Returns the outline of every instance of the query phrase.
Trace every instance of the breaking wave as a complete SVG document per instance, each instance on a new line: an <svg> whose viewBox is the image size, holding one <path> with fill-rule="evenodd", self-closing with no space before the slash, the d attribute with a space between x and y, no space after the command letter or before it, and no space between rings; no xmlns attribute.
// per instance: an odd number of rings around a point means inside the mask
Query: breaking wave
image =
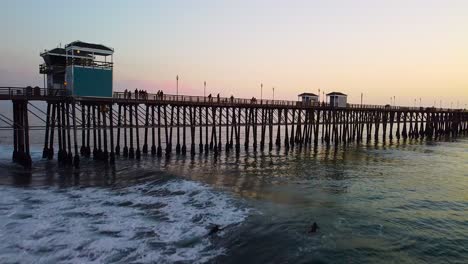
<svg viewBox="0 0 468 264"><path fill-rule="evenodd" d="M238 201L226 194L218 192L203 184L184 180L171 180L164 182L158 181L120 189L90 188L17 188L0 185L0 263L20 262L25 263L100 263L104 262L129 263L202 263L224 253L225 249L219 246L207 235L210 225L217 224L227 228L218 235L224 236L244 221L250 212Z"/></svg>

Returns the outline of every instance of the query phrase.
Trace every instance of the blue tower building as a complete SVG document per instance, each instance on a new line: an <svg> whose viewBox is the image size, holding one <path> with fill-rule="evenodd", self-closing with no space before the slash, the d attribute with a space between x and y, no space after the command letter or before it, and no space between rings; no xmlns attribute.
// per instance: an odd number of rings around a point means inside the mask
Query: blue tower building
<svg viewBox="0 0 468 264"><path fill-rule="evenodd" d="M55 89L65 89L69 95L76 96L103 97L112 97L113 91L113 56L114 50L106 46L99 44L88 43L80 41L75 41L62 48L56 48L52 50L41 53L45 63L40 66L40 73L47 75L47 84L45 85L51 92Z"/></svg>

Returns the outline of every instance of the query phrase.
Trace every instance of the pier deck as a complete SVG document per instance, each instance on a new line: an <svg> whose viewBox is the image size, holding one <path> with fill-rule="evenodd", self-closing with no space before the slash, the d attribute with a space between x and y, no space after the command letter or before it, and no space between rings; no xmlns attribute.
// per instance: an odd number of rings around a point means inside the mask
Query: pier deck
<svg viewBox="0 0 468 264"><path fill-rule="evenodd" d="M14 145L13 160L27 167L32 166L29 148L29 113L43 120L45 129L43 158L53 159L55 153L53 148L58 147L57 157L60 164L79 167L80 156L88 157L92 155L94 159L114 163L116 154L129 158L140 159L142 154L149 154L160 157L164 155L170 157L174 149L177 155L194 155L202 153L220 155L222 151L240 153L241 143L246 150L272 151L274 147L287 151L296 147L302 149L317 145L320 140L326 146L383 140L430 139L434 140L447 137L456 137L468 134L468 112L464 109L446 109L430 107L413 107L349 104L345 107L335 107L325 103L304 103L299 101L246 99L230 97L211 98L199 96L146 94L135 97L134 93L115 92L111 98L89 97L69 97L65 90L48 90L36 87L0 87L0 100L13 102L13 116L12 120L0 113L0 120L12 128ZM37 108L27 109L32 101L44 101L47 105L46 112ZM140 133L144 135L140 145Z"/></svg>

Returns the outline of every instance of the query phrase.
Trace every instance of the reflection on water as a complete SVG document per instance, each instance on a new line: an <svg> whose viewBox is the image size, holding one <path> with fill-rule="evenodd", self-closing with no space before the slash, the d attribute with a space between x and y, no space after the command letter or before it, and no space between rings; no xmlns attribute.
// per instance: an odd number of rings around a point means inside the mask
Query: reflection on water
<svg viewBox="0 0 468 264"><path fill-rule="evenodd" d="M118 229L109 231L120 233L134 223L155 236L163 236L162 230L155 230L150 226L163 223L158 217L172 212L158 209L178 205L174 212L187 210L194 213L174 216L174 223L181 224L190 217L189 229L178 230L176 242L160 239L134 238L135 232L123 235L124 239L110 238L99 229L93 230L74 229L73 232L82 233L83 239L73 244L65 241L63 247L73 247L96 256L95 260L136 261L146 262L157 261L216 261L222 263L260 263L264 262L289 263L327 262L376 263L392 261L413 263L461 261L468 258L468 213L468 140L463 138L453 142L401 141L332 147L319 146L314 149L265 152L247 152L224 154L219 157L201 155L166 159L143 157L141 161L119 159L114 167L83 158L81 170L59 167L56 163L41 160L41 146L33 147L34 168L28 173L10 162L10 148L1 146L0 168L3 172L0 180L2 197L15 197L15 201L0 202L1 210L16 210L16 214L30 215L26 219L33 218L37 210L60 211L63 205L41 201L33 209L29 208L29 200L44 196L52 200L73 200L72 208L87 208L99 200L99 213L106 216L82 217L67 213L64 219L78 219L80 228L100 219ZM41 218L29 221L18 220L23 216L0 218L2 237L14 235L7 232L7 225L14 225L21 230L22 225L32 225L40 230ZM75 255L51 241L44 240L59 249L43 248L52 251L50 260L71 259L85 261L94 259ZM221 236L206 240L199 238L213 221L230 226ZM23 245L22 238L17 237L0 251L0 261L8 248ZM124 208L107 207L103 202L123 199ZM316 220L320 228L316 236L307 234L308 227ZM149 200L144 207L127 206L135 200ZM55 240L61 237L60 231L46 229ZM130 259L120 256L127 250L137 250ZM95 249L85 244L85 237L100 245ZM39 256L46 253L36 252L26 245L29 256ZM193 240L180 234L194 228ZM127 219L127 207L139 211ZM113 212L121 209L112 221L106 218ZM211 211L220 213L224 218L209 216ZM196 196L201 189L208 194ZM168 183L173 189L167 193ZM143 221L150 216L151 222ZM219 200L220 204L212 205Z"/></svg>

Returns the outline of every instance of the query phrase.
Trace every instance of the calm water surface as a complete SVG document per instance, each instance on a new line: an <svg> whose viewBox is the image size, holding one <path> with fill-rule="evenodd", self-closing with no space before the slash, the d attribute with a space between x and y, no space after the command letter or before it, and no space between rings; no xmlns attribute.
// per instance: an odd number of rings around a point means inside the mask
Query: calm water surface
<svg viewBox="0 0 468 264"><path fill-rule="evenodd" d="M118 159L115 168L83 159L80 171L57 167L55 162L41 161L41 145L33 145L34 169L27 174L21 168L11 164L11 149L7 135L0 138L0 259L0 263L206 263L468 263L468 139L440 142L412 141L389 144L351 145L345 149L329 149L322 147L305 152L243 152L240 156L223 154L220 158L197 156L193 159L173 157L169 160L145 157L140 162ZM217 235L209 237L207 233L211 224L220 224L224 229ZM319 232L313 235L306 233L314 220L320 226Z"/></svg>

